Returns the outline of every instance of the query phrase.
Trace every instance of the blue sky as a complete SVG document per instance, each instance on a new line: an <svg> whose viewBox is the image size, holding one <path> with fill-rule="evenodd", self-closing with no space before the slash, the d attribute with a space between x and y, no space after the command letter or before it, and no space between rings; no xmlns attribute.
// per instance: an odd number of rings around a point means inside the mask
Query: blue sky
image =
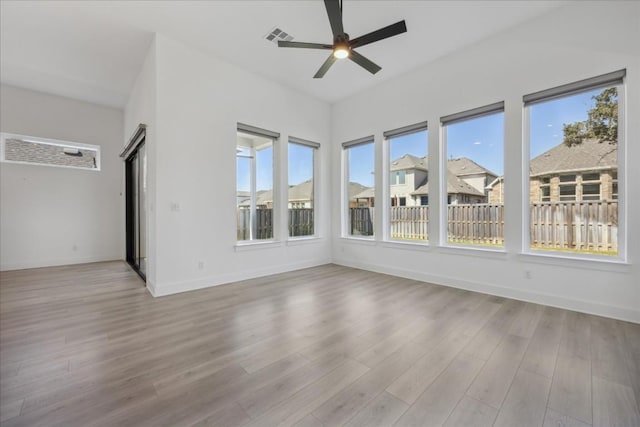
<svg viewBox="0 0 640 427"><path fill-rule="evenodd" d="M500 113L450 125L447 129L447 158L467 157L498 175L502 175L504 170L504 114ZM588 111L596 102L591 98L603 89L600 89L533 105L529 108L531 136L530 153L531 159L563 141L563 124L586 120ZM374 148L372 143L351 148L349 160L349 180L368 186L374 186ZM289 144L289 164L288 179L289 185L295 185L312 178L312 149L295 144ZM393 139L390 145L391 160L398 158L407 153L420 157L427 155L427 130ZM258 151L257 158L257 189L263 190L272 188L273 162L273 148ZM238 190L249 190L248 159L238 159ZM522 141L513 141L519 145Z"/></svg>
<svg viewBox="0 0 640 427"><path fill-rule="evenodd" d="M599 93L604 89L599 89L587 92L568 97L533 105L530 107L531 139L530 152L531 158L535 157L563 141L563 124L573 123L577 121L585 121L588 117L588 110L595 106L595 100L591 98Z"/></svg>
<svg viewBox="0 0 640 427"><path fill-rule="evenodd" d="M289 166L288 175L288 181L289 185L296 185L313 178L313 154L315 149L297 144L290 143L288 146L288 162Z"/></svg>

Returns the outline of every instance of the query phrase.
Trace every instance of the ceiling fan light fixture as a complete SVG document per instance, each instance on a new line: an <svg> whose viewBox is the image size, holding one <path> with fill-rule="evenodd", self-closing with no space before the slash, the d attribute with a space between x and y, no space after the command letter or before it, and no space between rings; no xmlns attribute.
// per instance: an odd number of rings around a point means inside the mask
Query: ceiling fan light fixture
<svg viewBox="0 0 640 427"><path fill-rule="evenodd" d="M340 46L336 46L336 47L333 52L334 57L338 59L344 59L348 57L349 57L350 53L348 46L344 45Z"/></svg>

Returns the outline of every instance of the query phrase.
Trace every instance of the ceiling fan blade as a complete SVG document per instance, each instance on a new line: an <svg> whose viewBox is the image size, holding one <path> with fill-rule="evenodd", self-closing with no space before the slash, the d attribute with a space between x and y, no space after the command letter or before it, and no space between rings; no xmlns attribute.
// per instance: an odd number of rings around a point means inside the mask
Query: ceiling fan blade
<svg viewBox="0 0 640 427"><path fill-rule="evenodd" d="M404 20L398 22L351 40L350 43L351 47L359 47L381 40L401 34L407 31L406 24Z"/></svg>
<svg viewBox="0 0 640 427"><path fill-rule="evenodd" d="M342 35L344 32L343 26L342 13L339 0L324 0L325 6L328 16L334 38L339 35Z"/></svg>
<svg viewBox="0 0 640 427"><path fill-rule="evenodd" d="M314 78L322 78L337 59L335 57L332 53L323 64L314 76Z"/></svg>
<svg viewBox="0 0 640 427"><path fill-rule="evenodd" d="M334 48L332 45L317 43L298 42L294 41L278 41L278 47L298 48L319 49L326 49L330 50Z"/></svg>
<svg viewBox="0 0 640 427"><path fill-rule="evenodd" d="M355 51L351 50L349 58L356 63L364 68L371 73L374 74L381 70L381 67L371 61L362 55Z"/></svg>

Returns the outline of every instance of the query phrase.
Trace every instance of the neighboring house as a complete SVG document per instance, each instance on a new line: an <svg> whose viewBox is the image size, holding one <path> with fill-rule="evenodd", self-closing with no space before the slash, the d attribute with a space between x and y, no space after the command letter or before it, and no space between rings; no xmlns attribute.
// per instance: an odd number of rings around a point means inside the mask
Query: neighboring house
<svg viewBox="0 0 640 427"><path fill-rule="evenodd" d="M390 175L390 190L391 206L413 206L428 205L429 201L428 168L428 157L418 157L407 154L391 162ZM496 178L495 174L467 158L448 159L447 192L449 204L474 203L483 203L487 201L485 187ZM368 188L351 198L351 205L356 204L360 206L373 206L374 189Z"/></svg>
<svg viewBox="0 0 640 427"><path fill-rule="evenodd" d="M488 185L486 189L488 194L488 203L493 204L500 204L504 203L504 176L498 177Z"/></svg>
<svg viewBox="0 0 640 427"><path fill-rule="evenodd" d="M290 186L288 192L288 209L308 209L313 207L313 180L308 180L297 185Z"/></svg>
<svg viewBox="0 0 640 427"><path fill-rule="evenodd" d="M478 190L464 180L456 176L450 171L448 171L447 184L447 203L452 205L463 204L470 204L485 203L487 199L484 193ZM422 202L426 196L426 203L417 203L413 205L428 204L429 184L427 181L426 183L415 190L412 194L414 202Z"/></svg>
<svg viewBox="0 0 640 427"><path fill-rule="evenodd" d="M244 206L246 203L247 207L250 203L250 192L248 191L237 191L236 197L237 199L236 204L237 202L237 206Z"/></svg>
<svg viewBox="0 0 640 427"><path fill-rule="evenodd" d="M570 146L561 143L531 160L530 165L530 201L537 202L583 201L596 200L614 200L618 198L617 168L617 146L612 144L600 143L596 140L586 140L581 144ZM488 186L490 202L503 203L504 181L501 176Z"/></svg>
<svg viewBox="0 0 640 427"><path fill-rule="evenodd" d="M448 159L448 172L474 188L485 197L487 196L486 186L498 177L497 175L476 163L472 160L465 157ZM487 201L486 197L483 202Z"/></svg>
<svg viewBox="0 0 640 427"><path fill-rule="evenodd" d="M391 206L415 206L423 204L428 204L428 196L422 199L413 195L414 191L424 183L426 183L428 178L427 157L418 157L407 154L391 162L390 171L390 190Z"/></svg>
<svg viewBox="0 0 640 427"><path fill-rule="evenodd" d="M349 199L349 208L360 207L374 207L374 189L363 185L359 183L355 182L349 182L349 189L348 193Z"/></svg>
<svg viewBox="0 0 640 427"><path fill-rule="evenodd" d="M312 180L308 180L297 185L290 186L288 192L288 208L291 209L313 208L313 184ZM257 209L271 209L273 206L273 190L263 191L257 191L256 204ZM250 201L249 192L243 191L237 191L238 207L243 208L250 208Z"/></svg>
<svg viewBox="0 0 640 427"><path fill-rule="evenodd" d="M261 209L273 209L273 190L261 190L256 192L256 208ZM238 208L248 208L251 206L251 202L250 197L243 198L243 194L249 192L241 191L237 191Z"/></svg>

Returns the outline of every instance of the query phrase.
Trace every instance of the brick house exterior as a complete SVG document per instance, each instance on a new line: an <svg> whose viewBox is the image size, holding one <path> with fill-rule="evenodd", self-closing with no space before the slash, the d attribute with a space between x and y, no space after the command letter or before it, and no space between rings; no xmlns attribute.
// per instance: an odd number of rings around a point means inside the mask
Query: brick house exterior
<svg viewBox="0 0 640 427"><path fill-rule="evenodd" d="M581 144L569 146L562 143L555 146L531 160L530 167L529 195L531 202L553 202L570 201L613 200L617 199L617 148L616 144L600 143L596 140L586 140ZM488 186L490 203L503 203L504 181L503 177L499 177Z"/></svg>

